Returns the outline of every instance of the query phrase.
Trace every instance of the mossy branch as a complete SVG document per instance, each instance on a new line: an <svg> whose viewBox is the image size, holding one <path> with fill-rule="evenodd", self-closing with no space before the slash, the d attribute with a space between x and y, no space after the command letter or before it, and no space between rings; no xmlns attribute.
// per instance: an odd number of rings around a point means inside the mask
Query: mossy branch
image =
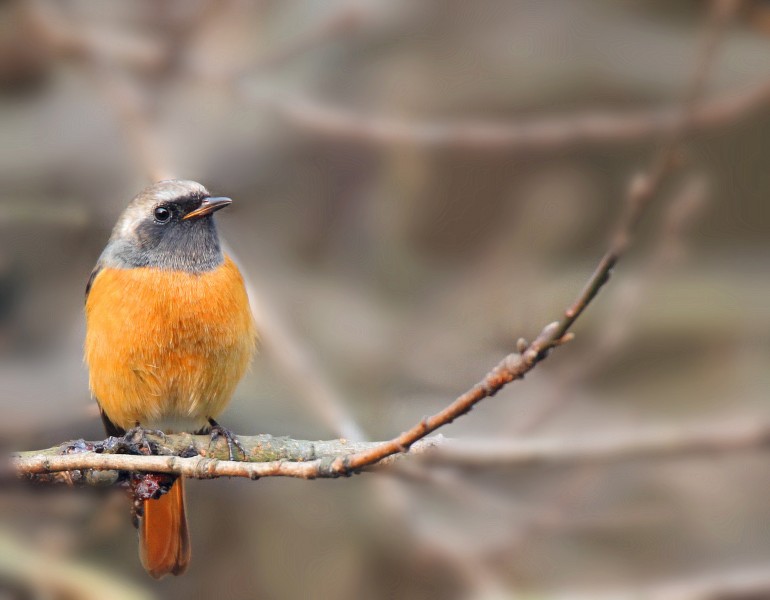
<svg viewBox="0 0 770 600"><path fill-rule="evenodd" d="M160 436L148 433L143 440L109 439L97 442L73 441L49 449L19 453L11 460L15 476L38 482L108 486L124 481L130 473L159 473L204 479L226 476L252 478L279 476L309 479L339 477L361 471L350 467L340 470L336 465L350 465L350 457L380 448L384 442L353 442L346 440L311 441L265 435L239 437L246 454L230 461L227 443L220 439L212 443L209 436L184 434ZM699 456L763 449L770 445L770 422L752 419L733 423L717 423L616 432L571 439L562 437L513 440L453 440L440 435L427 437L414 444L407 452L392 455L364 469L391 465L406 456L418 456L424 461L471 469L488 468L511 468L538 465L572 465Z"/></svg>

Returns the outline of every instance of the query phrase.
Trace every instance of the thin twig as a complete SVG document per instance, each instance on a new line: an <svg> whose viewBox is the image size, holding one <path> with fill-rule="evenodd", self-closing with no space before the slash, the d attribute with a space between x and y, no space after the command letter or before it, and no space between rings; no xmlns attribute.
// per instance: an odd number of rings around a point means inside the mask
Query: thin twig
<svg viewBox="0 0 770 600"><path fill-rule="evenodd" d="M244 85L239 88L248 97L270 108L290 122L318 134L370 143L385 144L393 143L534 152L559 149L570 146L601 143L624 142L653 138L664 135L676 140L684 130L708 129L734 123L738 118L770 105L770 80L745 90L725 95L695 107L694 102L701 94L713 53L718 44L722 25L736 11L737 0L719 0L714 6L712 23L705 46L700 55L702 62L696 69L682 105L672 108L652 109L616 114L605 112L541 118L515 122L495 122L475 121L449 123L401 120L357 114L325 106L300 97L274 93Z"/></svg>
<svg viewBox="0 0 770 600"><path fill-rule="evenodd" d="M134 584L123 580L114 573L108 573L78 562L47 554L25 544L26 540L21 540L2 530L0 534L0 580L3 592L1 598L76 598L82 600L151 600L156 597L153 593Z"/></svg>
<svg viewBox="0 0 770 600"><path fill-rule="evenodd" d="M363 431L347 408L339 392L320 367L312 352L303 345L288 325L280 316L278 311L273 308L274 304L252 286L247 284L253 311L262 342L275 365L283 373L285 381L294 387L299 396L333 434L354 441L364 441L366 437Z"/></svg>
<svg viewBox="0 0 770 600"><path fill-rule="evenodd" d="M151 182L171 178L172 173L163 144L149 113L146 96L136 82L131 81L125 69L120 69L115 58L104 51L103 44L99 43L98 32L75 26L40 3L35 3L32 10L37 14L37 27L49 37L65 56L76 58L85 68L87 73L105 97L125 138L137 164ZM180 50L175 43L167 43L163 52L153 57L155 67L160 68L172 61Z"/></svg>
<svg viewBox="0 0 770 600"><path fill-rule="evenodd" d="M547 600L743 600L767 598L770 593L770 565L763 565L753 568L739 568L729 571L704 573L669 582L643 586L632 589L605 591L597 590L590 593L540 593L537 597Z"/></svg>
<svg viewBox="0 0 770 600"><path fill-rule="evenodd" d="M657 108L618 112L607 111L537 117L518 120L493 122L481 120L458 122L432 122L421 120L407 121L352 112L295 95L275 94L244 86L244 95L267 108L291 125L315 135L379 145L396 144L513 152L551 152L571 147L630 143L653 139L669 133L676 127L679 111L674 108ZM765 81L742 90L728 92L702 104L692 113L691 126L693 131L706 131L722 128L770 106L770 81Z"/></svg>
<svg viewBox="0 0 770 600"><path fill-rule="evenodd" d="M762 448L770 444L770 428L767 423L747 421L742 423L726 423L722 422L702 425L672 426L594 435L582 438L545 437L514 440L494 439L472 440L449 440L436 446L425 456L425 460L457 466L490 468L495 466L505 468L544 465L577 465L677 457L692 457Z"/></svg>
<svg viewBox="0 0 770 600"><path fill-rule="evenodd" d="M153 182L173 178L173 171L165 160L167 155L162 148L163 144L149 115L146 99L137 87L126 81L126 75L118 73L108 64L103 64L101 58L95 56L90 65L95 82L101 89L109 105L113 109L117 121L142 172L147 174L149 180Z"/></svg>

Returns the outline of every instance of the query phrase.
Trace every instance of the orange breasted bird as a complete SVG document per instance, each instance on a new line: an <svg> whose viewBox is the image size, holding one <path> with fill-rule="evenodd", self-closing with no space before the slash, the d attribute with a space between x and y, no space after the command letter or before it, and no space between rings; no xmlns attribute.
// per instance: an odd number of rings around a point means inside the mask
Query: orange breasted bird
<svg viewBox="0 0 770 600"><path fill-rule="evenodd" d="M87 285L85 358L88 365L91 393L97 401L107 433L116 437L136 428L174 433L201 433L211 431L228 436L228 445L235 439L214 421L230 400L236 386L248 368L256 346L256 332L242 276L234 262L222 252L212 213L232 203L228 198L212 197L202 185L191 181L169 180L155 183L136 196L121 215ZM183 573L190 561L190 544L186 517L183 479L179 477L161 498L144 500L140 529L140 560L153 577Z"/></svg>

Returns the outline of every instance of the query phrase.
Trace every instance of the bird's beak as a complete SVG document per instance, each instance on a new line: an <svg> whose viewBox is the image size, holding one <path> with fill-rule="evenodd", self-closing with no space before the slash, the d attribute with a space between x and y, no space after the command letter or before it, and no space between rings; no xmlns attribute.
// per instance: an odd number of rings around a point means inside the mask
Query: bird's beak
<svg viewBox="0 0 770 600"><path fill-rule="evenodd" d="M196 219L208 215L227 206L232 203L232 199L225 197L211 197L203 200L201 206L184 216L181 220Z"/></svg>

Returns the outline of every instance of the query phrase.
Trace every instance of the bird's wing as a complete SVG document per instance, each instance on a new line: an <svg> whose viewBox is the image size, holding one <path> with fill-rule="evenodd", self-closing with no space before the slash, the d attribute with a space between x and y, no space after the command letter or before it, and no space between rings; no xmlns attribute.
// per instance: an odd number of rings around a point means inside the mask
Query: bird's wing
<svg viewBox="0 0 770 600"><path fill-rule="evenodd" d="M95 279L102 269L102 265L98 262L93 269L88 279L85 291L85 299L87 300L90 291Z"/></svg>

